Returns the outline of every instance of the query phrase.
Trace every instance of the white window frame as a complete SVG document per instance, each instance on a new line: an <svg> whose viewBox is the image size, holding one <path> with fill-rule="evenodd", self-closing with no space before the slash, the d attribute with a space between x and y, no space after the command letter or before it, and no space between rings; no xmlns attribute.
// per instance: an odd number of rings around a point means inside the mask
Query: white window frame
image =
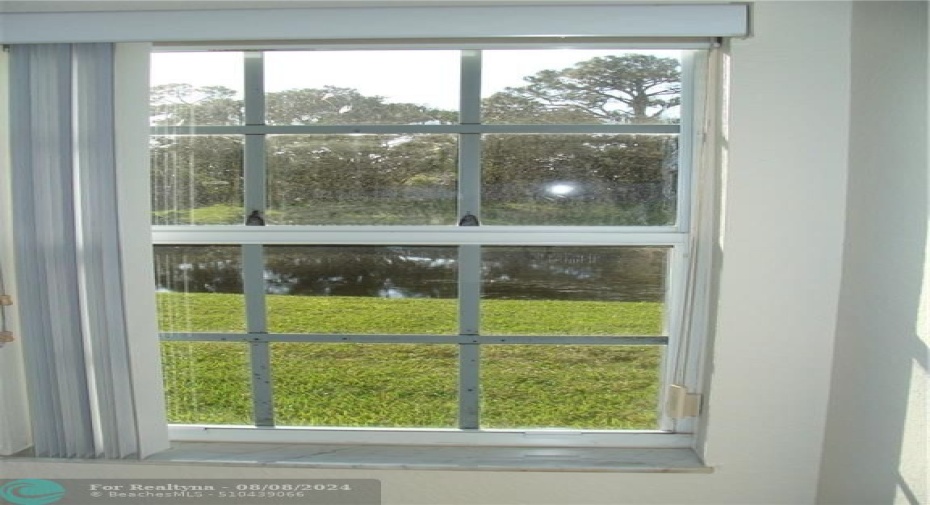
<svg viewBox="0 0 930 505"><path fill-rule="evenodd" d="M466 185L470 176L476 188L475 174L461 167L477 167L480 134L501 132L534 133L679 133L678 200L675 226L626 227L608 226L557 227L549 226L484 226L469 228L450 226L262 226L153 226L151 238L154 245L243 245L243 276L254 281L244 283L249 335L161 333L164 340L236 340L250 342L254 379L256 426L168 425L171 439L191 441L428 444L637 447L689 447L693 444L694 417L674 419L662 407L658 430L480 430L467 426L456 429L341 428L322 427L271 427L272 399L268 376L260 375L269 369L269 341L397 342L395 337L313 335L309 341L306 335L267 335L264 331L265 316L261 245L457 245L464 252L486 245L544 246L549 245L655 246L669 248L665 317L667 343L661 384L679 384L691 391L699 390L701 340L683 334L688 284L693 273L690 259L694 245L691 216L696 202L692 173L696 164L695 133L703 122L702 104L695 99L703 81L705 54L685 51L682 63L682 115L680 125L496 125L465 124L434 125L264 126L263 64L259 52L246 53L245 78L245 126L152 127L152 135L215 134L245 135L245 165L262 169L246 171L245 207L265 210L264 141L268 134L347 133L455 133L460 135L460 184ZM464 49L462 63L462 123L477 123L480 100L480 50ZM409 336L403 342L445 342L461 345L464 361L478 352L477 343L501 343L501 337L475 337L464 334L459 336ZM474 207L478 195L465 191L459 202L459 215ZM633 46L602 42L579 47L609 47L614 49L657 48L641 42ZM660 48L708 48L708 44L660 44ZM567 337L572 343L583 344L586 337ZM472 317L478 308L465 307L466 317ZM521 43L518 47L543 47L547 45ZM629 344L637 342L629 337L615 337ZM667 397L663 388L659 405L664 406ZM477 381L476 374L466 374L465 380ZM416 49L422 46L395 46L391 48ZM494 47L515 47L498 43ZM522 342L518 336L509 343Z"/></svg>
<svg viewBox="0 0 930 505"><path fill-rule="evenodd" d="M398 43L456 38L456 42L482 47L481 40L496 38L509 44L534 38L554 37L567 47L576 36L588 41L621 38L629 42L644 41L647 46L661 39L679 48L682 41L710 47L710 37L743 37L750 34L750 3L726 3L649 5L620 3L580 6L566 0L555 5L529 4L519 6L493 1L481 6L449 6L431 1L413 9L386 4L383 8L344 6L329 8L193 9L162 6L151 12L122 7L100 12L13 11L0 13L0 44L44 43L117 42L116 101L116 140L122 257L129 258L123 269L131 363L128 378L134 385L141 458L168 448L157 335L150 221L148 139L148 56L153 43L223 45L234 39L257 46L301 44L311 40L316 42L390 40ZM709 380L703 369L709 350L704 341L712 328L715 287L712 279L719 260L716 245L719 213L717 168L725 158L725 147L715 147L726 105L726 89L725 61L718 54L711 58L706 106L708 121L694 120L696 160L702 160L700 176L694 179L702 198L693 216L705 225L691 229L688 264L694 266L684 302L686 345L680 348L682 368L676 370L674 380L691 391L702 392ZM662 443L673 438L687 439L695 432L692 448L703 443L704 419L692 417L676 421L675 434L611 434L612 445L628 447L688 446L687 442ZM541 445L578 445L585 436L542 433L539 438L558 439ZM182 436L200 440L231 439L225 432L203 431ZM14 396L3 399L9 411L28 412L27 402ZM28 433L12 433L9 426L0 426L0 437L13 436L15 444L28 444ZM22 382L14 367L0 368L0 380ZM306 440L306 428L293 436ZM341 443L337 433L325 442ZM288 437L287 430L277 429L277 436ZM255 436L255 429L238 436ZM433 440L421 433L416 440Z"/></svg>

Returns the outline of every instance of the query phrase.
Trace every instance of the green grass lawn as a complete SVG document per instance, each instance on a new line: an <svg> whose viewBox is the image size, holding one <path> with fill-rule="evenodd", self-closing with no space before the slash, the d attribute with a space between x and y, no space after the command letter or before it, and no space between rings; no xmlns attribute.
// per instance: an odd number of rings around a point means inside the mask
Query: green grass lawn
<svg viewBox="0 0 930 505"><path fill-rule="evenodd" d="M404 427L456 427L458 346L447 344L362 344L272 343L271 348L276 423L280 425L303 426ZM481 420L484 428L553 427L608 429L654 429L662 346L486 345L481 348ZM176 423L252 424L248 344L213 342L163 342L162 347L169 420ZM284 296L268 295L269 330L278 333L383 333L454 334L457 328L455 300ZM482 301L483 333L507 335L657 335L661 330L661 304L642 302L602 302L488 300ZM201 332L244 332L243 300L240 295L163 293L158 298L162 331Z"/></svg>

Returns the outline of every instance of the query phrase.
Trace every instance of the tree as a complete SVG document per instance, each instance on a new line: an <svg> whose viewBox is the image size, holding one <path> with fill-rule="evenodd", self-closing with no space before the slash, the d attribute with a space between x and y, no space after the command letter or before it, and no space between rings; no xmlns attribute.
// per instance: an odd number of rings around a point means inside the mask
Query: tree
<svg viewBox="0 0 930 505"><path fill-rule="evenodd" d="M385 103L382 96L364 96L354 89L331 86L325 86L320 89L294 89L270 93L266 96L267 124L281 125L350 124L448 124L455 123L457 119L455 113L408 103Z"/></svg>
<svg viewBox="0 0 930 505"><path fill-rule="evenodd" d="M237 98L234 90L221 86L194 87L188 84L176 84L155 85L150 92L150 106L151 124L158 126L228 125L238 125L244 123L244 113L242 100Z"/></svg>
<svg viewBox="0 0 930 505"><path fill-rule="evenodd" d="M150 141L152 201L156 224L189 224L200 221L204 224L220 224L206 216L194 217L194 210L215 206L242 207L243 140L237 136L196 135L192 136L153 136ZM220 221L224 224L242 221L245 217L235 213Z"/></svg>
<svg viewBox="0 0 930 505"><path fill-rule="evenodd" d="M596 57L561 70L546 70L525 78L526 86L507 89L490 97L485 105L491 122L511 122L516 118L534 118L548 123L554 120L564 123L647 123L668 122L667 113L680 104L680 75L678 59L639 54L629 54L620 56Z"/></svg>
<svg viewBox="0 0 930 505"><path fill-rule="evenodd" d="M518 224L521 207L534 220L546 219L545 224L571 224L580 218L586 224L671 224L674 214L677 144L673 137L657 135L561 134L557 135L495 135L485 137L483 167L486 209L498 223ZM561 70L545 70L525 78L526 86L508 88L487 98L483 104L484 120L493 123L524 124L644 124L676 121L673 109L680 104L680 73L677 59L638 54L592 58ZM561 181L571 181L573 190L572 198L550 193L545 189ZM546 210L554 208L548 202L560 202L561 209L546 217ZM583 207L579 216L572 214L571 203Z"/></svg>
<svg viewBox="0 0 930 505"><path fill-rule="evenodd" d="M448 209L441 211L450 224L454 217L456 144L453 135L288 135L272 138L269 142L268 172L269 204L284 215L275 218L276 223L303 224L429 224L434 220L437 200L446 202Z"/></svg>

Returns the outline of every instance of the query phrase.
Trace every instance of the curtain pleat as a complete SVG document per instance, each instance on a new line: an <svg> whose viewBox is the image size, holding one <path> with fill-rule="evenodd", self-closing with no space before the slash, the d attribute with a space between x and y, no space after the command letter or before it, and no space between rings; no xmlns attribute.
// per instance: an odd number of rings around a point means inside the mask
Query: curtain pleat
<svg viewBox="0 0 930 505"><path fill-rule="evenodd" d="M20 280L19 306L30 396L36 456L78 458L127 458L139 453L131 387L119 244L114 141L113 73L114 49L113 44L42 44L11 46L10 106L13 126L11 134L12 181L17 275Z"/></svg>

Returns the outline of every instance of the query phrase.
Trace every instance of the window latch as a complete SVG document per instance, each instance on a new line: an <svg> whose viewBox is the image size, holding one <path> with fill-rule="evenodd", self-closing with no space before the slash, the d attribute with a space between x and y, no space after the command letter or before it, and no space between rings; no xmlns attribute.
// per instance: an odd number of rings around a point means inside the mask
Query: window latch
<svg viewBox="0 0 930 505"><path fill-rule="evenodd" d="M466 212L464 216L460 220L457 226L479 226L480 224L478 218L469 212Z"/></svg>
<svg viewBox="0 0 930 505"><path fill-rule="evenodd" d="M265 221L261 215L259 210L253 210L246 220L245 225L248 226L265 226Z"/></svg>

